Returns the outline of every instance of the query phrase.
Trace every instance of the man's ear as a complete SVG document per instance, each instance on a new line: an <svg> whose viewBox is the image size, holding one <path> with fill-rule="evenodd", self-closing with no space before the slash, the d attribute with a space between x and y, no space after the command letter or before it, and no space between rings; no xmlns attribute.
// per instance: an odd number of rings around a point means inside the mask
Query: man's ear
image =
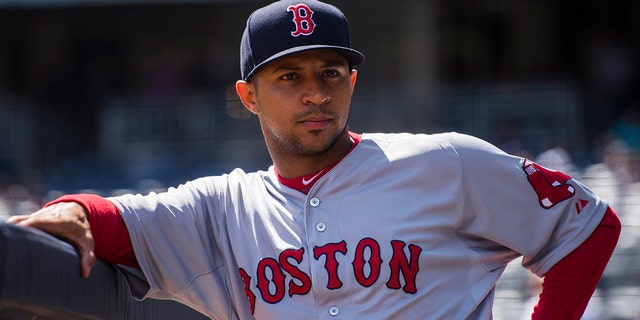
<svg viewBox="0 0 640 320"><path fill-rule="evenodd" d="M352 91L354 90L357 78L357 70L352 68L350 76L351 80L351 87Z"/></svg>
<svg viewBox="0 0 640 320"><path fill-rule="evenodd" d="M258 114L259 110L258 106L255 100L255 86L251 83L249 83L243 80L238 80L236 83L236 91L239 97L243 104L248 110L254 114Z"/></svg>

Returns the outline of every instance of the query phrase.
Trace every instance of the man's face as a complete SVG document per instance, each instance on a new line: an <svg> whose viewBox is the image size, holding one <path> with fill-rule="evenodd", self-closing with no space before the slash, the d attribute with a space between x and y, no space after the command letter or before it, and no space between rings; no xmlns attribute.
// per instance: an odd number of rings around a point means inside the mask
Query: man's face
<svg viewBox="0 0 640 320"><path fill-rule="evenodd" d="M341 135L345 133L356 76L355 70L351 70L345 58L334 50L320 49L291 54L270 62L255 74L248 85L253 94L251 101L248 106L245 98L243 101L247 107L259 117L266 142L270 148L276 148L276 151L301 156L311 156L319 154L329 149Z"/></svg>

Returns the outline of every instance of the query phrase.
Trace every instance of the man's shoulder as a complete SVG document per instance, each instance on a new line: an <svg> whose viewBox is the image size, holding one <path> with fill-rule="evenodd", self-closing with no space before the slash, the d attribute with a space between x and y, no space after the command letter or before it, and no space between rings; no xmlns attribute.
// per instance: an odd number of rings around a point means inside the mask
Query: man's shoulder
<svg viewBox="0 0 640 320"><path fill-rule="evenodd" d="M203 176L186 182L185 185L191 188L217 190L225 190L241 188L243 189L251 186L255 187L273 183L277 179L271 165L267 170L247 171L241 168L236 168L226 173Z"/></svg>
<svg viewBox="0 0 640 320"><path fill-rule="evenodd" d="M254 181L260 181L277 179L273 166L270 166L267 170L246 171L240 168L237 168L222 176L229 180L249 182Z"/></svg>
<svg viewBox="0 0 640 320"><path fill-rule="evenodd" d="M499 149L490 143L480 138L468 134L456 132L444 132L431 134L415 133L362 133L362 141L366 144L373 144L384 150L413 149L417 152L426 151L436 151L434 150L451 151L459 155L469 153L502 153Z"/></svg>
<svg viewBox="0 0 640 320"><path fill-rule="evenodd" d="M448 132L428 134L426 133L417 133L401 132L399 133L363 133L362 136L363 141L370 141L378 143L388 143L403 142L403 141L420 143L420 142L441 144L456 145L487 143L476 137L467 134L455 132Z"/></svg>

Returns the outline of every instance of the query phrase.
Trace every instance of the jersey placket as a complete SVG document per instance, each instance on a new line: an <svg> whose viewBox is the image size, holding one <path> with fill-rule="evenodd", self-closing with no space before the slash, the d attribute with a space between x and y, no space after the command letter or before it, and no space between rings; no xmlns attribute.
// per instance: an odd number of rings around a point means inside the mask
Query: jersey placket
<svg viewBox="0 0 640 320"><path fill-rule="evenodd" d="M332 208L330 196L324 196L320 191L323 182L319 181L311 189L306 199L305 211L307 234L307 241L311 265L310 271L313 283L313 289L318 300L318 318L331 320L348 318L348 300L339 298L343 294L337 294L336 290L344 291L342 280L344 276L340 274L340 269L344 267L340 262L346 253L346 245L343 241L339 241L338 229L334 217L336 210Z"/></svg>

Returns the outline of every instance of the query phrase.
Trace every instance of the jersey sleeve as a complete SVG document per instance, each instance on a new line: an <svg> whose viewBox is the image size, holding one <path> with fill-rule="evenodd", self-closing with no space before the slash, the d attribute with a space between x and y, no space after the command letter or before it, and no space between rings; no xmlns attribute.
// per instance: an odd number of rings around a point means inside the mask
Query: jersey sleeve
<svg viewBox="0 0 640 320"><path fill-rule="evenodd" d="M496 147L480 139L460 134L448 134L446 138L459 155L463 184L463 215L460 231L464 241L481 255L488 269L498 269L507 261L522 254L524 267L541 276L560 260L584 242L598 225L609 206L586 186L562 172L541 166L527 159L505 153ZM496 250L502 253L496 255Z"/></svg>
<svg viewBox="0 0 640 320"><path fill-rule="evenodd" d="M220 211L216 204L221 192L217 191L215 182L224 177L209 177L191 181L162 193L151 193L147 195L126 195L109 198L119 209L129 232L133 249L148 286L148 291L137 298L172 299L188 305L204 314L226 318L231 311L226 285L228 276L223 255L218 245L219 226L215 215Z"/></svg>

